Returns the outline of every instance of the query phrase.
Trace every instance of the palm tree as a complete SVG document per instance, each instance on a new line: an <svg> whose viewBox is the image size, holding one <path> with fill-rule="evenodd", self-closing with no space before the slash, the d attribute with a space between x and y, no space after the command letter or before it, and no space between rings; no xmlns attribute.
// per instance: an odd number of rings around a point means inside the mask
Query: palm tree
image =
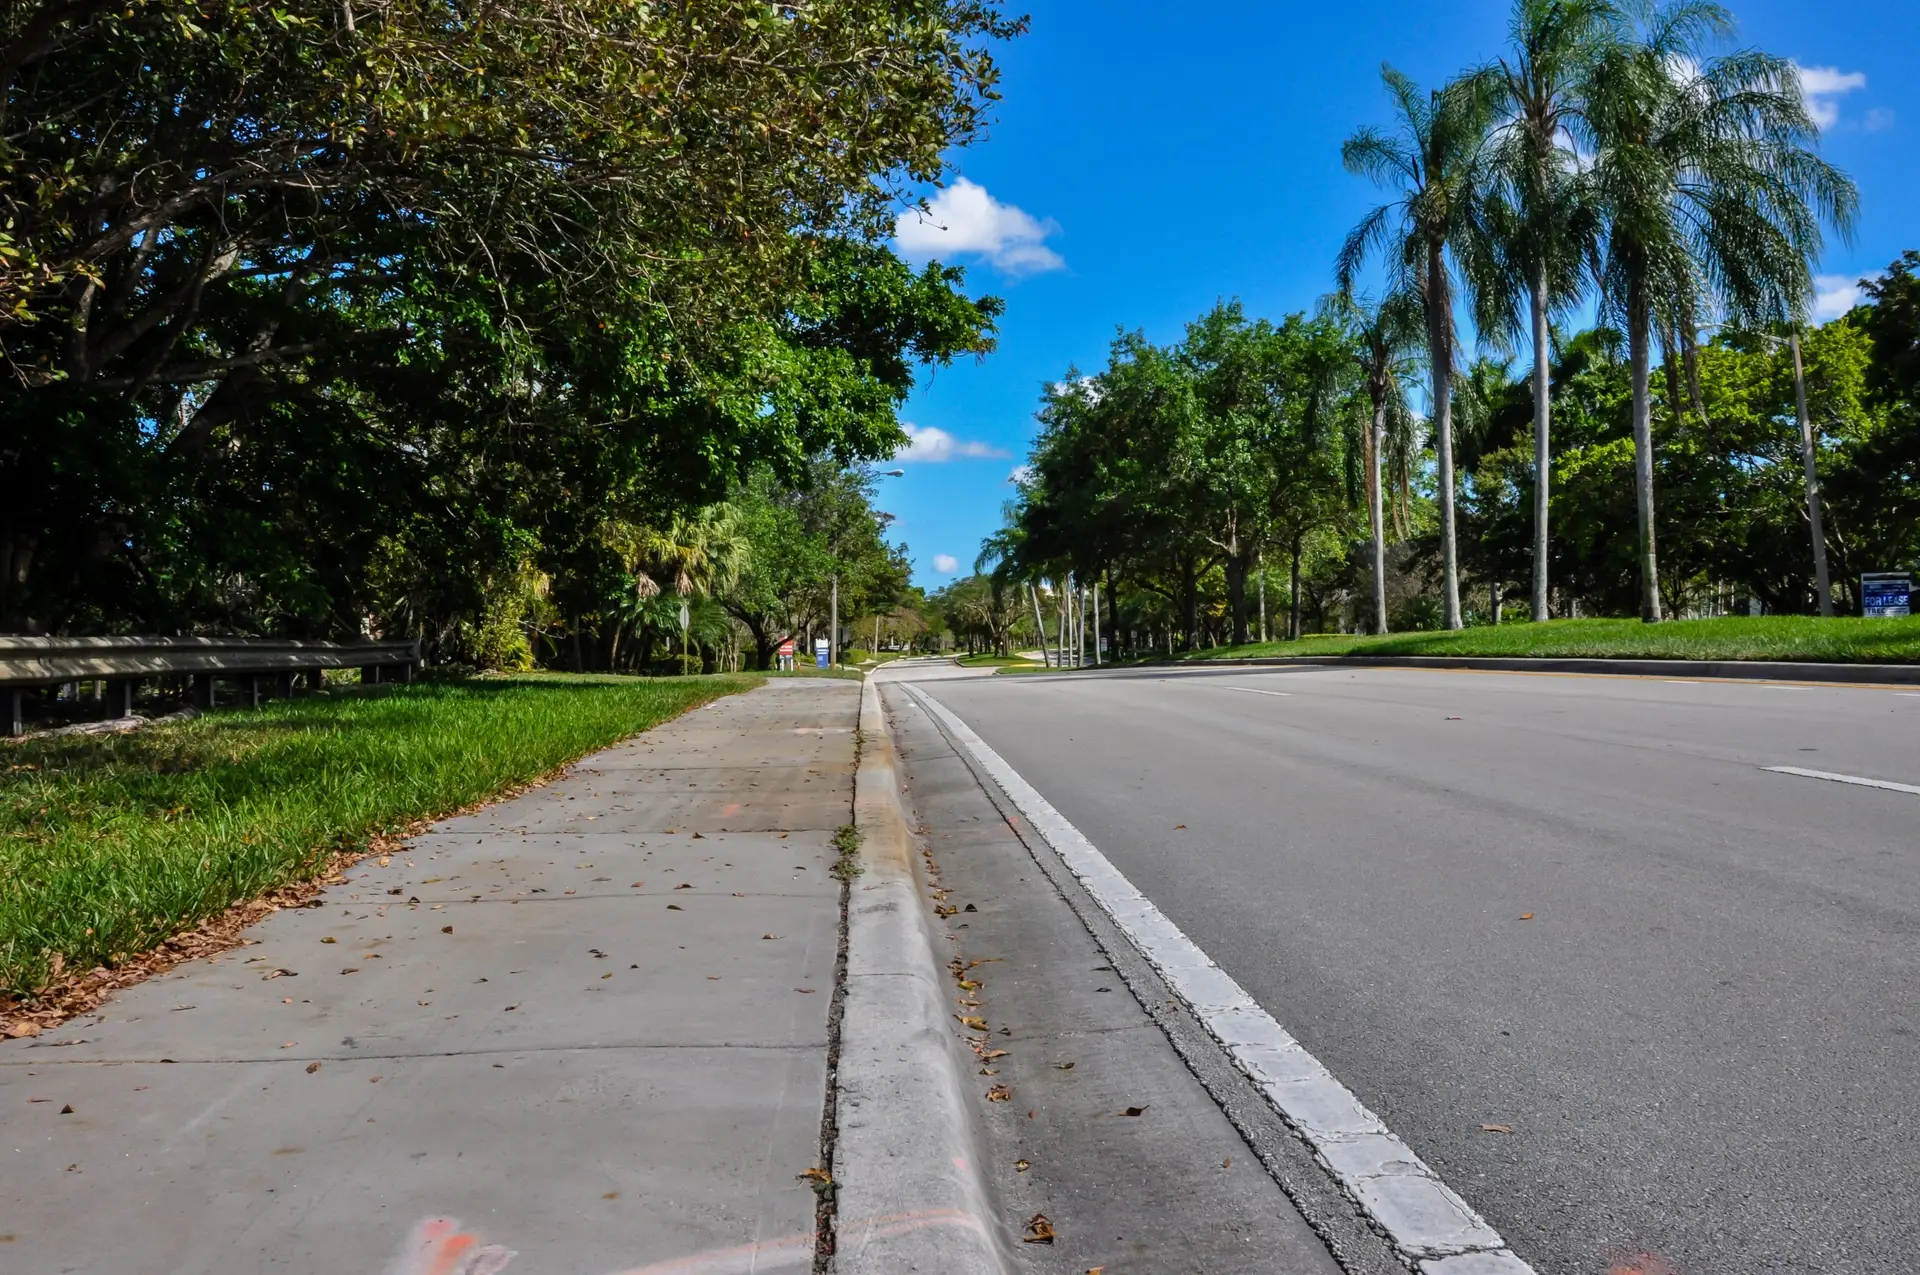
<svg viewBox="0 0 1920 1275"><path fill-rule="evenodd" d="M1444 623L1448 629L1462 628L1455 523L1454 465L1450 399L1456 339L1453 310L1456 267L1477 305L1495 275L1491 251L1476 213L1476 199L1491 116L1490 77L1477 73L1424 96L1412 80L1389 66L1381 73L1399 118L1395 135L1364 126L1342 145L1343 162L1349 171L1397 189L1397 198L1372 210L1349 234L1335 262L1340 292L1351 293L1356 273L1376 252L1386 260L1392 290L1415 292L1422 300L1430 362L1434 428L1439 459Z"/></svg>
<svg viewBox="0 0 1920 1275"><path fill-rule="evenodd" d="M1370 411L1362 448L1366 479L1372 549L1375 634L1388 633L1385 591L1384 459L1390 431L1397 436L1411 432L1414 422L1406 402L1404 385L1410 374L1409 355L1419 346L1422 320L1419 298L1408 291L1394 291L1379 303L1338 293L1323 304L1322 309L1340 319L1348 330L1365 384Z"/></svg>
<svg viewBox="0 0 1920 1275"><path fill-rule="evenodd" d="M1605 221L1601 282L1606 306L1626 321L1630 365L1642 619L1657 623L1662 617L1655 535L1649 374L1651 329L1655 316L1694 311L1698 299L1717 303L1732 323L1751 326L1800 320L1812 290L1810 262L1821 252L1823 221L1849 236L1857 210L1857 191L1850 179L1813 153L1818 136L1792 63L1755 50L1704 61L1705 46L1733 31L1729 12L1709 0L1675 0L1638 12L1636 38L1607 53L1594 73L1586 120L1596 145L1589 177Z"/></svg>
<svg viewBox="0 0 1920 1275"><path fill-rule="evenodd" d="M1515 0L1510 23L1510 50L1487 69L1504 122L1496 131L1489 168L1492 182L1485 214L1507 272L1507 285L1497 296L1496 326L1510 330L1518 326L1512 302L1520 292L1527 296L1532 350L1535 442L1534 537L1531 619L1548 620L1550 460L1550 316L1577 303L1597 241L1590 201L1580 198L1578 145L1586 139L1586 107L1595 70L1622 38L1624 15L1610 0Z"/></svg>

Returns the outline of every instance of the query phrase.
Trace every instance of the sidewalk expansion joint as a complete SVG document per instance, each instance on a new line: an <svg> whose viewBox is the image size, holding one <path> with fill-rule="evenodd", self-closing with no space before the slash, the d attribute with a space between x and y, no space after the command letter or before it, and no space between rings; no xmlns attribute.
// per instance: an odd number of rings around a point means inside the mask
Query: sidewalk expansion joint
<svg viewBox="0 0 1920 1275"><path fill-rule="evenodd" d="M314 1061L371 1061L603 1052L699 1051L704 1050L818 1051L826 1047L824 1039L783 1043L727 1042L663 1044L619 1043L477 1048L434 1051L277 1054L273 1056L233 1058L182 1058L166 1057L87 1059L50 1058L0 1060L0 1069L61 1066L70 1068L159 1065L232 1066L272 1063L306 1063Z"/></svg>

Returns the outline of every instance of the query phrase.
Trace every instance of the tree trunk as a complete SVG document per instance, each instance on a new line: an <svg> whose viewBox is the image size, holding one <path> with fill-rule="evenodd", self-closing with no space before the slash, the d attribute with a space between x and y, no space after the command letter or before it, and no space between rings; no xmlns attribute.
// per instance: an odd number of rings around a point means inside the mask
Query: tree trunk
<svg viewBox="0 0 1920 1275"><path fill-rule="evenodd" d="M1048 654L1046 630L1035 586L1030 582L1027 587L1033 608L1037 638L1043 658L1043 666L1052 667L1052 661Z"/></svg>
<svg viewBox="0 0 1920 1275"><path fill-rule="evenodd" d="M1534 359L1533 375L1535 446L1534 534L1531 618L1535 623L1549 619L1549 529L1551 449L1550 440L1550 338L1545 263L1536 266L1531 292L1531 300Z"/></svg>
<svg viewBox="0 0 1920 1275"><path fill-rule="evenodd" d="M1443 244L1437 240L1429 240L1426 278L1425 303L1431 362L1431 385L1434 401L1433 422L1437 441L1443 572L1443 605L1444 627L1452 631L1462 628L1456 534L1454 457L1451 416L1452 344L1452 314Z"/></svg>
<svg viewBox="0 0 1920 1275"><path fill-rule="evenodd" d="M1384 635L1389 631L1385 591L1383 459L1386 424L1386 401L1384 396L1373 404L1368 462L1369 498L1372 542L1373 582L1373 633Z"/></svg>
<svg viewBox="0 0 1920 1275"><path fill-rule="evenodd" d="M1653 469L1653 444L1651 440L1649 306L1644 293L1644 279L1636 279L1629 285L1628 314L1638 547L1642 620L1648 623L1659 623L1663 617L1658 575L1654 514Z"/></svg>

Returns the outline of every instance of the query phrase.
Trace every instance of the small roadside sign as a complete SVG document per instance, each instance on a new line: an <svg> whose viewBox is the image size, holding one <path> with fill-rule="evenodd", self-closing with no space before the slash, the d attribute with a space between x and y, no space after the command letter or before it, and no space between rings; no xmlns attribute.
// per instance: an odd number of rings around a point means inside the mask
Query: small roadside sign
<svg viewBox="0 0 1920 1275"><path fill-rule="evenodd" d="M794 655L795 651L795 643L792 638L788 638L781 641L777 649L777 655L784 657L790 657Z"/></svg>
<svg viewBox="0 0 1920 1275"><path fill-rule="evenodd" d="M1867 617L1904 618L1911 615L1912 580L1907 572L1867 573L1862 576L1862 614Z"/></svg>
<svg viewBox="0 0 1920 1275"><path fill-rule="evenodd" d="M827 638L815 638L814 643L814 652L816 659L817 668L825 669L829 667L830 655L830 646Z"/></svg>

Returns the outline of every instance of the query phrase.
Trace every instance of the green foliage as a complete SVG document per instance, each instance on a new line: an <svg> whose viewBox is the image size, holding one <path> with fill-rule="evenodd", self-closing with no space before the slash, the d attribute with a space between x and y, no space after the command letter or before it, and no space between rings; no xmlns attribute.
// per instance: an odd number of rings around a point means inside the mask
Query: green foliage
<svg viewBox="0 0 1920 1275"><path fill-rule="evenodd" d="M949 153L976 135L997 89L990 45L1020 30L988 0L853 0L804 8L714 0L660 7L617 0L489 0L475 9L398 0L49 3L0 14L0 90L9 127L0 143L0 346L12 374L0 396L0 626L31 630L418 633L448 659L514 659L502 581L529 566L548 584L516 617L542 659L585 633L610 663L615 640L594 618L621 612L643 565L607 527L672 530L764 466L791 486L823 455L844 466L884 458L905 442L894 415L920 366L990 349L998 301L966 296L958 269L907 266L879 244L902 195L944 175Z"/></svg>

